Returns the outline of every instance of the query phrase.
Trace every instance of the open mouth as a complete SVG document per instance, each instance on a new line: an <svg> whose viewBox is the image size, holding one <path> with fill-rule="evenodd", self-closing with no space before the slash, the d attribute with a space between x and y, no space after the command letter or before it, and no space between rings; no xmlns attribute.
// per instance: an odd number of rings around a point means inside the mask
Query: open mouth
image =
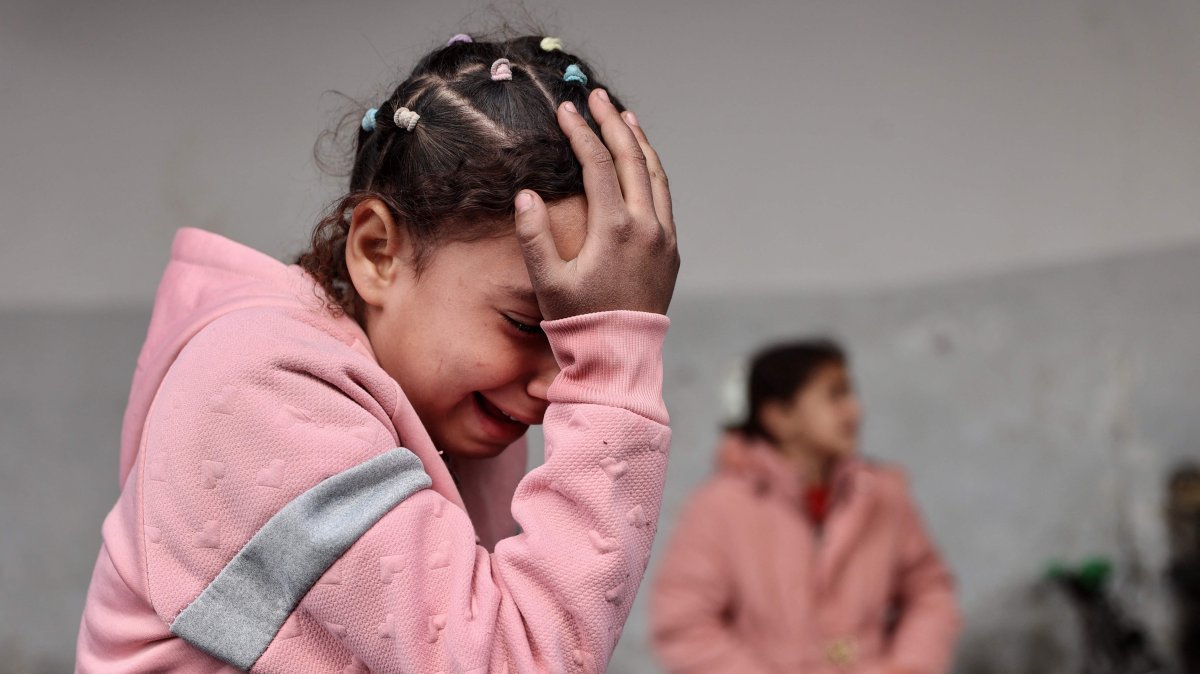
<svg viewBox="0 0 1200 674"><path fill-rule="evenodd" d="M494 404L479 392L475 392L473 396L475 403L486 419L493 422L499 427L497 430L518 435L523 434L529 425L506 412Z"/></svg>

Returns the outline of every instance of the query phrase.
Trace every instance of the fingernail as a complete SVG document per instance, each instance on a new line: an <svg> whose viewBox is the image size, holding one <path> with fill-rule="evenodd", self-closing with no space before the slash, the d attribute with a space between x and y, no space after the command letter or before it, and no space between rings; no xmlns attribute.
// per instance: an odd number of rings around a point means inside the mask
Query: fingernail
<svg viewBox="0 0 1200 674"><path fill-rule="evenodd" d="M517 196L515 202L516 211L519 213L527 212L534 204L532 196L528 192L522 191Z"/></svg>
<svg viewBox="0 0 1200 674"><path fill-rule="evenodd" d="M578 114L576 107L571 101L567 101L562 104L562 107L571 113Z"/></svg>
<svg viewBox="0 0 1200 674"><path fill-rule="evenodd" d="M607 93L605 89L596 89L598 97L602 99L605 103L611 103L611 102Z"/></svg>
<svg viewBox="0 0 1200 674"><path fill-rule="evenodd" d="M636 118L636 117L632 111L626 111L624 114L627 122L632 126L640 126Z"/></svg>

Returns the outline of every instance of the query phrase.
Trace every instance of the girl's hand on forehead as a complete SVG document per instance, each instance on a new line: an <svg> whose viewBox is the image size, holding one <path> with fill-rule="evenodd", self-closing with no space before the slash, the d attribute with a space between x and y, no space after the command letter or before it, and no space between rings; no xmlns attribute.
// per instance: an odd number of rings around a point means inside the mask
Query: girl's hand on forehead
<svg viewBox="0 0 1200 674"><path fill-rule="evenodd" d="M558 108L558 121L582 167L588 208L586 238L576 258L563 261L555 245L546 204L531 190L522 190L516 197L516 231L544 319L550 320L608 310L631 310L665 314L670 303L680 263L667 178L658 156L631 112L620 114L601 88L590 93L588 106L601 131L602 141L569 101Z"/></svg>

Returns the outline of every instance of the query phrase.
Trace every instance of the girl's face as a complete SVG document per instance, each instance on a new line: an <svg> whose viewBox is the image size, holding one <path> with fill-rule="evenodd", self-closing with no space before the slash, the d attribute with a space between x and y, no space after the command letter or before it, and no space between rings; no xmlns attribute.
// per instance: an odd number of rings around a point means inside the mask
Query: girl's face
<svg viewBox="0 0 1200 674"><path fill-rule="evenodd" d="M419 276L415 273L402 231L389 224L390 214L366 202L355 210L347 245L347 261L352 281L366 305L365 328L380 365L397 380L439 449L455 455L478 458L494 456L523 435L530 425L541 423L547 407L546 391L559 370L546 338L539 328L541 316L515 232L477 241L443 243L431 252ZM571 259L577 255L585 234L586 200L576 197L549 205L551 226L561 257Z"/></svg>
<svg viewBox="0 0 1200 674"><path fill-rule="evenodd" d="M819 367L804 388L790 401L772 411L769 429L783 447L806 447L826 458L835 459L849 456L857 450L859 429L861 423L862 411L847 367L843 364L832 363Z"/></svg>

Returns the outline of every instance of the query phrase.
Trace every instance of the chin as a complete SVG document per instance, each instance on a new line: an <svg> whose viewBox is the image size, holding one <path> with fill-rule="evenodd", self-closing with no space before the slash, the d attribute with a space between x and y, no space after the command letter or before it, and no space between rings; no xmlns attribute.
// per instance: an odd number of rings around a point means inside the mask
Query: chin
<svg viewBox="0 0 1200 674"><path fill-rule="evenodd" d="M481 442L462 442L448 447L444 450L446 454L456 458L471 459L484 459L493 458L501 454L509 445L500 446Z"/></svg>
<svg viewBox="0 0 1200 674"><path fill-rule="evenodd" d="M462 450L449 450L445 453L455 458L468 459L488 459L493 458L499 455L504 451L505 447L475 447Z"/></svg>

